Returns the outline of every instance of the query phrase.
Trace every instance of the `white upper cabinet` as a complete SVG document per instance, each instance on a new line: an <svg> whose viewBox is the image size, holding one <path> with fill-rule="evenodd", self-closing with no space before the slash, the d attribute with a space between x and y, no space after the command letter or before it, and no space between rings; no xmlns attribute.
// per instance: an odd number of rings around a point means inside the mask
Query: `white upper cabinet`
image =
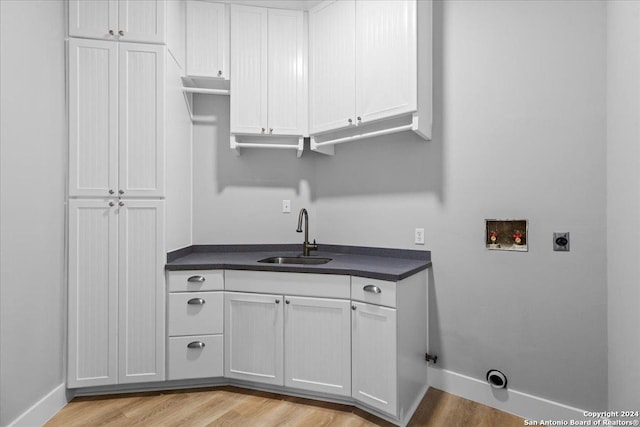
<svg viewBox="0 0 640 427"><path fill-rule="evenodd" d="M165 43L165 0L69 0L69 36L78 37L135 42L158 43Z"/></svg>
<svg viewBox="0 0 640 427"><path fill-rule="evenodd" d="M164 101L165 80L164 71L164 46L128 43L112 43L98 40L69 39L69 75L70 149L69 196L74 197L164 197Z"/></svg>
<svg viewBox="0 0 640 427"><path fill-rule="evenodd" d="M232 133L247 134L260 134L265 133L268 127L267 120L267 83L268 27L268 10L263 8L232 5L231 10L231 72L233 76L231 80L230 119L230 129Z"/></svg>
<svg viewBox="0 0 640 427"><path fill-rule="evenodd" d="M343 0L324 2L309 12L310 56L310 133L312 137L312 149L360 138L397 132L411 129L425 139L431 138L431 1L409 0L389 0L363 1ZM340 130L340 137L332 140L330 132Z"/></svg>
<svg viewBox="0 0 640 427"><path fill-rule="evenodd" d="M416 1L379 0L377 1L356 1L356 115L356 120L363 123L412 112L417 110L417 74Z"/></svg>
<svg viewBox="0 0 640 427"><path fill-rule="evenodd" d="M306 134L307 101L305 80L306 76L304 50L304 24L302 11L270 9L256 7L231 5L231 101L231 134L252 135L291 135L300 136Z"/></svg>
<svg viewBox="0 0 640 427"><path fill-rule="evenodd" d="M201 77L215 77L229 79L228 58L229 53L228 42L228 18L225 5L221 3L213 3L204 1L188 0L187 5L186 43L187 57L186 72L188 76Z"/></svg>
<svg viewBox="0 0 640 427"><path fill-rule="evenodd" d="M305 88L306 67L303 50L304 46L303 16L302 12L277 9L268 9L268 57L267 61L268 91L268 100L267 109L269 133L280 135L301 135L306 133L307 99Z"/></svg>
<svg viewBox="0 0 640 427"><path fill-rule="evenodd" d="M355 123L355 87L356 83L355 64L355 0L345 0L332 3L324 3L310 11L309 34L309 48L312 53L309 66L309 77L311 82L309 90L310 104L310 133L313 134L340 128Z"/></svg>

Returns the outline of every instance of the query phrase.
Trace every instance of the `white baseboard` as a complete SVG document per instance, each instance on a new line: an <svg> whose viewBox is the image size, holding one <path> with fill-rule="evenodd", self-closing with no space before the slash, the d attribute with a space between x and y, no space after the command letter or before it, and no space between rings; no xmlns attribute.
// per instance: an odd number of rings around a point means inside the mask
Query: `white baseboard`
<svg viewBox="0 0 640 427"><path fill-rule="evenodd" d="M584 410L511 389L494 389L486 382L451 371L429 366L428 371L429 385L435 388L518 416L528 420L579 420L591 419L584 416Z"/></svg>
<svg viewBox="0 0 640 427"><path fill-rule="evenodd" d="M21 415L12 422L8 427L27 427L42 426L68 403L66 395L66 388L64 383L58 386L37 402Z"/></svg>

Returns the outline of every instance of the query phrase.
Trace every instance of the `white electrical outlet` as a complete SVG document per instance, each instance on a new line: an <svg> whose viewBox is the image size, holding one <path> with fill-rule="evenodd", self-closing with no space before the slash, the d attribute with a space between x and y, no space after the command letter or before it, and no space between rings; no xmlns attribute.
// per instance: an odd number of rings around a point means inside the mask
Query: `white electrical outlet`
<svg viewBox="0 0 640 427"><path fill-rule="evenodd" d="M424 233L424 228L416 228L415 231L415 244L423 245L425 244Z"/></svg>
<svg viewBox="0 0 640 427"><path fill-rule="evenodd" d="M282 203L282 213L291 213L291 201L289 200L283 200Z"/></svg>

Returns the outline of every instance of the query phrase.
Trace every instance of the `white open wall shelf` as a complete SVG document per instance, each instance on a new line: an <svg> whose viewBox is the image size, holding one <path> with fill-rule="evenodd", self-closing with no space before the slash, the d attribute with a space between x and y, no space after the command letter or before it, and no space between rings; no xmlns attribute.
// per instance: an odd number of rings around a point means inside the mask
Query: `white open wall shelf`
<svg viewBox="0 0 640 427"><path fill-rule="evenodd" d="M230 92L229 88L230 84L229 80L218 78L190 77L182 77L183 91L188 111L192 122L201 123L214 123L214 117L194 114L193 101L193 94L214 95L230 96Z"/></svg>

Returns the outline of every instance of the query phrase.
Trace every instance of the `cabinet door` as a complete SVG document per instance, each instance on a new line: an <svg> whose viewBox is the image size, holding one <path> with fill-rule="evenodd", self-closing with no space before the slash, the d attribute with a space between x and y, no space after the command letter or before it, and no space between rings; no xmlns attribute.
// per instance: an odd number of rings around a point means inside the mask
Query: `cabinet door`
<svg viewBox="0 0 640 427"><path fill-rule="evenodd" d="M69 0L69 35L75 37L79 37L101 39L115 39L118 29L118 0Z"/></svg>
<svg viewBox="0 0 640 427"><path fill-rule="evenodd" d="M294 297L285 296L285 334L285 386L346 396L351 396L351 325L350 302L346 300Z"/></svg>
<svg viewBox="0 0 640 427"><path fill-rule="evenodd" d="M355 69L355 2L350 0L322 4L309 12L309 46L310 52L309 65L310 127L309 132L313 134L348 126L351 118L351 123L355 125L355 94L356 90Z"/></svg>
<svg viewBox="0 0 640 427"><path fill-rule="evenodd" d="M306 127L307 115L307 98L305 81L306 77L304 55L304 41L303 12L299 11L278 9L268 9L268 65L267 69L268 81L268 132L278 135L302 135L307 133Z"/></svg>
<svg viewBox="0 0 640 427"><path fill-rule="evenodd" d="M231 10L231 72L232 78L230 84L230 133L245 134L260 134L266 132L268 126L267 121L267 76L268 10L264 8L232 5Z"/></svg>
<svg viewBox="0 0 640 427"><path fill-rule="evenodd" d="M227 292L225 296L225 377L277 385L283 385L283 297L279 295L273 295Z"/></svg>
<svg viewBox="0 0 640 427"><path fill-rule="evenodd" d="M70 388L117 384L117 273L118 269L117 244L117 208L108 206L110 201L106 200L69 200L69 222L68 335L68 361L67 384Z"/></svg>
<svg viewBox="0 0 640 427"><path fill-rule="evenodd" d="M118 13L118 32L122 32L119 36L119 40L130 42L164 43L165 39L165 0L119 0Z"/></svg>
<svg viewBox="0 0 640 427"><path fill-rule="evenodd" d="M356 2L356 77L357 81L356 102L356 112L362 123L415 111L417 110L417 55L416 32L416 0L381 0Z"/></svg>
<svg viewBox="0 0 640 427"><path fill-rule="evenodd" d="M164 133L165 89L165 50L164 46L127 43L119 43L119 184L118 189L124 197L164 197L165 137Z"/></svg>
<svg viewBox="0 0 640 427"><path fill-rule="evenodd" d="M69 39L69 135L70 139L69 152L69 196L109 197L118 187L118 115L118 93L117 89L118 69L117 43L105 41L82 39Z"/></svg>
<svg viewBox="0 0 640 427"><path fill-rule="evenodd" d="M186 41L187 57L186 71L188 76L192 76L229 78L227 59L228 53L228 45L225 4L190 0L187 5Z"/></svg>
<svg viewBox="0 0 640 427"><path fill-rule="evenodd" d="M119 278L118 282L119 294L119 361L118 368L119 383L143 382L164 380L165 374L165 304L164 265L166 251L164 241L164 202L157 200L144 201L138 200L124 200L118 210L119 248Z"/></svg>
<svg viewBox="0 0 640 427"><path fill-rule="evenodd" d="M390 415L397 416L397 354L396 331L396 309L356 302L352 302L352 321L352 394L353 398Z"/></svg>

